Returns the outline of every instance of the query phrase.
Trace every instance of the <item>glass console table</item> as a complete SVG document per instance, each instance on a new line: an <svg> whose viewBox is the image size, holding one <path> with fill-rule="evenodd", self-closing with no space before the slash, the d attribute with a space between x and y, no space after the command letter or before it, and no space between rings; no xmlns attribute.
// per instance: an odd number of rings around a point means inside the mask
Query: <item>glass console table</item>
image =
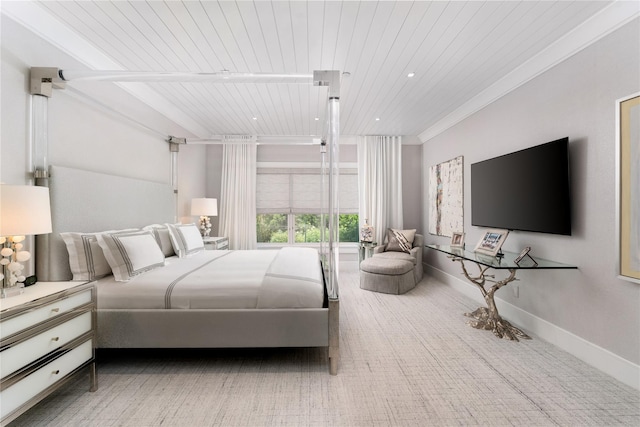
<svg viewBox="0 0 640 427"><path fill-rule="evenodd" d="M472 318L466 323L477 329L492 330L497 337L518 341L518 338L529 339L531 338L521 330L500 317L494 299L494 295L496 291L516 279L516 270L531 269L577 269L577 267L543 259L527 256L517 263L515 261L518 257L519 253L505 252L499 257L490 256L448 245L426 245L426 247L446 254L454 261L459 261L465 277L479 289L488 307L481 307L471 313L465 313L465 316ZM495 274L487 274L490 269L497 270L505 270L509 272L508 276L501 280L495 280ZM465 261L475 263L479 271L475 276L470 274L465 265ZM494 284L490 287L487 282Z"/></svg>

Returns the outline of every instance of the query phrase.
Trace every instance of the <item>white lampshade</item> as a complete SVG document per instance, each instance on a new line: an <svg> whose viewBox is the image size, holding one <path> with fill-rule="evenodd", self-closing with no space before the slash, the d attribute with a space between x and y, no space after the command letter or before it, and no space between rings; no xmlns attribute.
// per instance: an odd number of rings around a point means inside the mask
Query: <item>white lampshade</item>
<svg viewBox="0 0 640 427"><path fill-rule="evenodd" d="M191 206L191 215L200 216L217 216L218 212L217 209L217 199L213 198L196 198L192 199Z"/></svg>
<svg viewBox="0 0 640 427"><path fill-rule="evenodd" d="M0 184L0 236L15 236L44 234L52 232L49 189L45 187L22 185L10 185Z"/></svg>

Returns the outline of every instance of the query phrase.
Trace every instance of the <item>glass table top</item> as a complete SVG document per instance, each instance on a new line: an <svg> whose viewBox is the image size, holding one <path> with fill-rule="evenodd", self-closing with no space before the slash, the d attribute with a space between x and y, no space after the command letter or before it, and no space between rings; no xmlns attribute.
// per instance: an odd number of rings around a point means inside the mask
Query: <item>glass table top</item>
<svg viewBox="0 0 640 427"><path fill-rule="evenodd" d="M496 269L577 269L577 266L560 263L540 258L533 255L524 257L518 264L513 261L519 256L519 253L509 252L503 252L503 257L496 257L464 249L460 247L453 247L449 245L425 245L426 248L433 249L455 257L470 261Z"/></svg>

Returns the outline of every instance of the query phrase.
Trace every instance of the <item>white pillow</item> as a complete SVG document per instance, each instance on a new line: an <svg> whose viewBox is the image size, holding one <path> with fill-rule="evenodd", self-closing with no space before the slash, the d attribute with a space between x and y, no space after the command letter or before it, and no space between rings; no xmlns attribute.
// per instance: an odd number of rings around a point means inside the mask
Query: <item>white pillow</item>
<svg viewBox="0 0 640 427"><path fill-rule="evenodd" d="M105 276L111 274L111 269L97 240L97 235L105 232L93 233L65 232L60 234L66 245L69 255L69 262L74 281L81 280L94 280ZM121 230L124 231L132 231L130 230Z"/></svg>
<svg viewBox="0 0 640 427"><path fill-rule="evenodd" d="M116 281L126 281L135 276L156 268L163 266L165 258L152 232L141 230L126 232L104 233L97 236L99 245L103 249L105 257L111 267L114 277Z"/></svg>
<svg viewBox="0 0 640 427"><path fill-rule="evenodd" d="M142 229L145 230L152 231L157 242L163 253L165 257L169 257L175 255L175 252L172 244L170 235L168 227L166 225L154 224L152 225L146 226Z"/></svg>
<svg viewBox="0 0 640 427"><path fill-rule="evenodd" d="M174 249L180 258L186 257L187 256L204 250L204 244L198 227L194 224L166 224L168 227Z"/></svg>

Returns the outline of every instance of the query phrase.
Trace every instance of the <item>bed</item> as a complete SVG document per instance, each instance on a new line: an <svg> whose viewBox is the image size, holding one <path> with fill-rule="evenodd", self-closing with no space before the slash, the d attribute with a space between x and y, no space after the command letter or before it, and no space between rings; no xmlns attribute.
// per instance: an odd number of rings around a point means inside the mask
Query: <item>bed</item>
<svg viewBox="0 0 640 427"><path fill-rule="evenodd" d="M330 373L336 375L339 353L339 299L327 287L317 250L308 248L283 248L279 250L231 251L199 251L184 258L166 257L164 265L122 282L116 282L113 275L97 279L98 304L97 315L98 333L97 348L214 348L247 347L327 347ZM74 232L95 233L107 230L140 229L151 224L175 223L175 195L169 185L51 165L49 182L53 232L37 239L37 275L40 281L72 280L69 253L60 233ZM113 215L114 206L119 206L118 215ZM131 293L138 294L138 298L132 298ZM214 275L217 280L208 283Z"/></svg>

